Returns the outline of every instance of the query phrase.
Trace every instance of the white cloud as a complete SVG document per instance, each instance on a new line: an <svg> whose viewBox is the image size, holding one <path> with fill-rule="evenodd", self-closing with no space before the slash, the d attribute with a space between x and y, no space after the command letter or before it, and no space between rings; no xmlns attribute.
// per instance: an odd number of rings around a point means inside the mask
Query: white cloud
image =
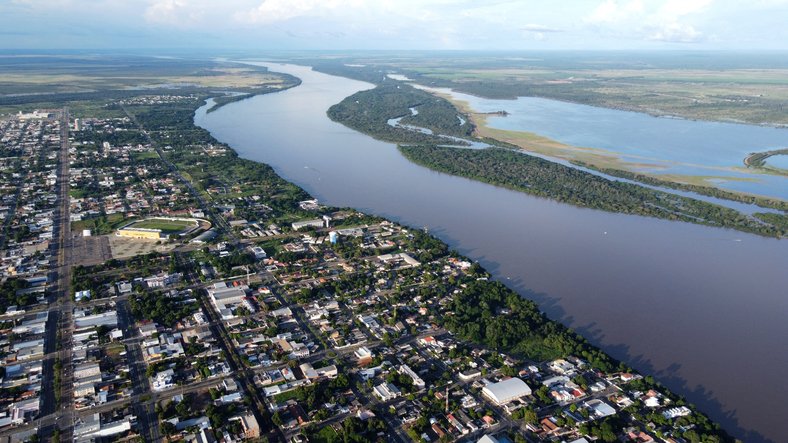
<svg viewBox="0 0 788 443"><path fill-rule="evenodd" d="M715 0L604 0L585 17L584 22L600 32L611 36L647 40L686 43L698 42L704 39L704 34L699 28L703 15L711 6Z"/></svg>
<svg viewBox="0 0 788 443"><path fill-rule="evenodd" d="M85 47L98 44L79 33L85 28L93 27L106 37L98 45L134 45L143 34L152 36L150 45L167 44L167 39L204 44L248 45L252 42L264 42L272 47L422 49L431 48L507 49L548 48L654 48L655 41L693 43L699 48L786 48L788 29L783 23L788 11L788 0L580 0L545 1L533 0L113 0L0 0L0 27L6 34L0 45L10 47L26 45L35 38L38 46L52 45L52 36L70 37Z"/></svg>
<svg viewBox="0 0 788 443"><path fill-rule="evenodd" d="M645 13L645 7L642 0L628 0L624 1L614 0L606 0L592 11L592 12L586 19L587 23L598 24L611 24L623 22L630 20L639 15Z"/></svg>
<svg viewBox="0 0 788 443"><path fill-rule="evenodd" d="M337 11L345 13L351 12L352 9L360 7L364 5L363 0L263 0L260 4L252 9L236 13L235 17L239 22L269 24L289 20L297 17L308 16L319 16Z"/></svg>
<svg viewBox="0 0 788 443"><path fill-rule="evenodd" d="M702 40L703 34L690 25L684 25L677 23L668 23L653 31L648 37L648 39L658 41L681 43L694 43Z"/></svg>
<svg viewBox="0 0 788 443"><path fill-rule="evenodd" d="M520 28L525 31L533 32L538 33L552 33L563 32L562 29L555 28L543 25L537 24L526 24Z"/></svg>
<svg viewBox="0 0 788 443"><path fill-rule="evenodd" d="M202 23L205 16L205 4L197 1L183 0L151 0L143 15L146 21L150 23L161 24L179 27L187 27L196 25Z"/></svg>

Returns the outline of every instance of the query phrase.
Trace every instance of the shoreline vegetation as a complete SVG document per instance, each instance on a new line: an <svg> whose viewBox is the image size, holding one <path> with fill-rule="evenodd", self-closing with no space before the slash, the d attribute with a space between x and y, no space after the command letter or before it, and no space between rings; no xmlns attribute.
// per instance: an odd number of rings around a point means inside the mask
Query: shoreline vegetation
<svg viewBox="0 0 788 443"><path fill-rule="evenodd" d="M615 153L597 149L570 146L539 135L525 132L500 130L487 127L485 123L487 116L498 114L474 112L466 103L434 90L434 88L451 88L464 93L481 97L514 99L519 96L512 91L520 91L520 86L507 90L497 77L484 75L484 83L457 79L441 79L418 72L418 60L413 68L404 70L387 62L375 64L370 61L362 67L343 64L338 62L317 59L294 62L311 66L316 71L372 83L379 86L396 83L410 87L416 82L417 89L446 100L474 127L468 139L478 140L492 145L525 151L562 159L574 164L615 176L639 181L643 184L666 187L783 211L788 210L788 201L766 196L722 189L707 179L712 177L691 176L687 175L664 177L648 175L627 169L627 165L631 167L649 166L647 159L644 164L634 163L622 165ZM603 103L586 103L577 84L569 88L574 92L568 96L529 94L519 95L541 97L562 101L644 113L667 118L673 115L683 119L707 121L724 121L765 126L784 126L777 122L769 124L744 118L738 119L704 118L697 116L680 115L674 112L648 112L649 108L610 106ZM766 165L759 171L772 174L782 174L786 171ZM383 138L375 131L366 133L376 138L396 143L413 143L408 141ZM391 72L400 72L410 81L404 82L388 77ZM561 88L570 86L561 82L536 87ZM485 62L475 62L482 71L489 63L495 66L495 61ZM780 104L763 102L764 109L770 109ZM553 61L562 65L567 61ZM434 144L446 144L444 140ZM458 61L450 60L450 65ZM350 127L363 131L360 127ZM532 79L538 83L540 79ZM579 93L582 97L575 97Z"/></svg>
<svg viewBox="0 0 788 443"><path fill-rule="evenodd" d="M389 125L388 120L402 117L401 124L415 126L428 129L435 133L464 138L469 138L473 131L473 126L468 121L461 125L457 118L459 114L452 104L447 101L405 84L382 84L371 90L359 92L347 97L338 104L330 107L327 112L329 118L355 130L372 136L377 139L393 143L446 144L446 139L436 135L427 134ZM410 108L418 108L419 112L413 115Z"/></svg>
<svg viewBox="0 0 788 443"><path fill-rule="evenodd" d="M782 200L769 198L757 195L728 191L713 187L684 183L656 178L651 176L623 170L611 168L600 168L590 164L579 161L573 161L572 163L578 166L596 170L602 173L609 175L640 182L645 184L670 188L682 191L694 192L702 195L739 202L782 211L788 211L788 202Z"/></svg>
<svg viewBox="0 0 788 443"><path fill-rule="evenodd" d="M785 222L773 223L783 218L776 214L761 223L729 208L624 182L613 181L536 157L523 155L506 149L494 148L479 150L466 150L436 146L400 146L400 150L410 161L437 171L469 178L502 187L583 207L627 214L640 215L734 229L766 236L782 237L786 235Z"/></svg>
<svg viewBox="0 0 788 443"><path fill-rule="evenodd" d="M609 180L587 172L512 150L504 143L502 148L490 148L479 150L443 147L445 140L435 135L427 135L389 125L387 120L404 116L403 123L430 129L435 133L469 138L475 127L467 121L460 126L457 116L462 114L446 100L408 85L390 82L352 95L330 108L327 113L330 118L353 129L385 141L402 144L399 149L410 161L435 170L579 206L609 211L736 229L741 231L779 238L786 235L784 215L750 217L730 208L633 184ZM411 116L410 107L418 107L418 114ZM764 198L753 202L768 203ZM492 144L501 145L491 138Z"/></svg>

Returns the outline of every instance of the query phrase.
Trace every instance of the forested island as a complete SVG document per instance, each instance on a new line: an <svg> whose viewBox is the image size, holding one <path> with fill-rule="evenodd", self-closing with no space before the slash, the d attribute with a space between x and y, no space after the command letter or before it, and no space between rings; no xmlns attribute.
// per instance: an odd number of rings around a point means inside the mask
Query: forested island
<svg viewBox="0 0 788 443"><path fill-rule="evenodd" d="M457 137L469 137L474 127L466 120L462 124L458 118L460 114L448 101L408 85L397 82L384 82L371 90L361 91L346 98L328 110L328 116L332 119L360 132L366 133L380 140L397 143L428 143L441 144L446 143L446 139L442 137L396 127L388 124L389 119L403 117L400 123L428 129L436 133ZM413 115L410 108L417 108L418 113Z"/></svg>
<svg viewBox="0 0 788 443"><path fill-rule="evenodd" d="M733 209L624 182L614 181L539 158L500 148L478 150L460 149L436 146L401 146L400 151L411 161L436 170L473 179L539 196L552 198L563 202L596 209L732 228L764 235L780 237L786 235L786 230L778 226L767 226Z"/></svg>
<svg viewBox="0 0 788 443"><path fill-rule="evenodd" d="M629 183L611 180L584 171L504 148L476 150L438 146L447 143L444 138L390 125L387 121L403 116L402 123L429 129L435 133L468 138L474 129L470 123L459 124L458 111L446 100L400 82L383 81L377 87L351 95L328 110L328 116L333 120L382 140L407 145L399 147L403 154L411 161L438 171L461 176L575 205L608 211L662 218L736 229L761 235L777 237L785 236L788 231L782 214L759 215L758 220L730 208ZM419 109L417 115L411 115L410 107ZM493 144L505 146L493 140L486 140ZM754 202L765 202L764 198Z"/></svg>

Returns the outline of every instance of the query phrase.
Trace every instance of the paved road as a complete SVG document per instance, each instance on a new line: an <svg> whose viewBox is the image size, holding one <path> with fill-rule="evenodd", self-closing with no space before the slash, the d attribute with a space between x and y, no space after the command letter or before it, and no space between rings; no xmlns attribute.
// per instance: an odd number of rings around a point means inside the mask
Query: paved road
<svg viewBox="0 0 788 443"><path fill-rule="evenodd" d="M119 325L128 341L126 343L127 359L129 363L130 375L134 396L139 399L143 399L150 395L151 390L139 338L138 329L134 327L134 321L127 300L122 298L116 304ZM159 423L154 404L150 402L142 402L136 401L131 404L138 421L139 431L146 441L157 442L162 440Z"/></svg>
<svg viewBox="0 0 788 443"><path fill-rule="evenodd" d="M40 416L58 412L57 416L51 421L40 421L39 436L44 442L51 438L55 425L61 430L61 439L71 440L73 416L72 373L71 358L72 354L71 341L73 323L71 319L73 305L70 292L71 269L72 265L70 252L71 234L69 215L69 115L68 108L64 108L61 114L61 140L57 179L58 206L53 225L57 241L51 243L52 252L56 259L56 266L50 274L54 289L49 301L49 316L46 327L45 340L45 353L57 353L56 359L44 359L43 367ZM55 363L59 360L62 370L59 375L61 392L57 393L55 384L56 370Z"/></svg>

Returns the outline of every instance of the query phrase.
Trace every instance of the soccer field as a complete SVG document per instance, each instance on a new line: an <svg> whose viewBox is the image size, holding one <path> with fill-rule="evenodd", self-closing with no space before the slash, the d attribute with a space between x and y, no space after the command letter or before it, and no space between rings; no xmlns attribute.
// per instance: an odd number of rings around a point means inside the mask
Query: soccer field
<svg viewBox="0 0 788 443"><path fill-rule="evenodd" d="M164 233L175 233L184 231L195 225L195 223L190 221L182 220L151 219L150 219L146 220L142 220L132 224L129 228L155 229L160 230Z"/></svg>

